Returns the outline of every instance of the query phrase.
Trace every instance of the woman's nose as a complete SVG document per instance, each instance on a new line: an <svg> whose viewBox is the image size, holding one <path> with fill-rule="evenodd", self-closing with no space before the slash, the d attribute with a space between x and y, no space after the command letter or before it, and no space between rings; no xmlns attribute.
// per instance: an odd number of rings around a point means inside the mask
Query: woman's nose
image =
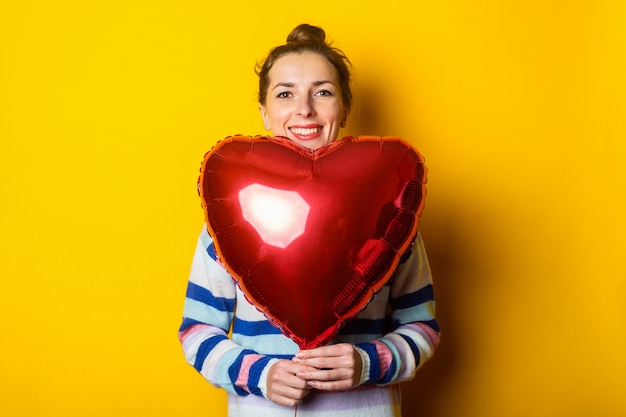
<svg viewBox="0 0 626 417"><path fill-rule="evenodd" d="M309 97L302 97L298 102L297 113L299 116L304 117L309 117L314 115L315 113L314 107L312 101L313 100Z"/></svg>

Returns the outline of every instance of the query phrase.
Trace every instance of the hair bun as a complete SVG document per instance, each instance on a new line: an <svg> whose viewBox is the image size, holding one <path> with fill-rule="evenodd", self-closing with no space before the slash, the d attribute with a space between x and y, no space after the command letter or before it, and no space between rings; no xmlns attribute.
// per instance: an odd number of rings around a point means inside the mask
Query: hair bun
<svg viewBox="0 0 626 417"><path fill-rule="evenodd" d="M300 24L291 31L287 37L287 43L325 43L326 35L324 30L320 27L314 26L307 24Z"/></svg>

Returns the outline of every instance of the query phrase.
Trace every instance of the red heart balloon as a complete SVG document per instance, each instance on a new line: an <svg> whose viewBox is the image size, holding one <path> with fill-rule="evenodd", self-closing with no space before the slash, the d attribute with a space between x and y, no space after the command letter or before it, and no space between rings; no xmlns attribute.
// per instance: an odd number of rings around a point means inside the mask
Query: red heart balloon
<svg viewBox="0 0 626 417"><path fill-rule="evenodd" d="M357 315L388 280L416 235L418 220L424 205L426 172L422 156L401 139L388 137L348 137L312 151L286 138L254 137L236 135L219 142L204 158L198 185L209 233L213 236L218 256L246 296L272 323L304 349L320 346L332 340L344 323Z"/></svg>

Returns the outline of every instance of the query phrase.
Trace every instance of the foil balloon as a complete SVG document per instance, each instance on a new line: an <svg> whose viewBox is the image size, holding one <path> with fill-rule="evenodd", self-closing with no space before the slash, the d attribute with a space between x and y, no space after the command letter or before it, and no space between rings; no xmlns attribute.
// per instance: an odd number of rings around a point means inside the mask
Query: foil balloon
<svg viewBox="0 0 626 417"><path fill-rule="evenodd" d="M389 137L348 137L312 151L286 138L236 135L220 141L205 155L198 183L208 230L213 238L218 256L247 298L277 327L304 350L330 343L343 325L359 314L390 278L404 253L409 249L417 233L418 220L424 205L426 172L422 156L402 139Z"/></svg>

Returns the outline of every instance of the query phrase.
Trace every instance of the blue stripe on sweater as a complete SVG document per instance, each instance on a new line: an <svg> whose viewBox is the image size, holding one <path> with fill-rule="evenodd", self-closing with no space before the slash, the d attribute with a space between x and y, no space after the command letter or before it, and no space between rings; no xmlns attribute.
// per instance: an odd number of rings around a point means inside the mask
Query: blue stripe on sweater
<svg viewBox="0 0 626 417"><path fill-rule="evenodd" d="M227 336L218 334L213 336L206 340L202 342L197 352L193 367L199 372L201 372L204 362L210 352L214 349L216 345L223 341L228 339Z"/></svg>
<svg viewBox="0 0 626 417"><path fill-rule="evenodd" d="M423 323L427 325L437 332L441 332L440 327L436 319L431 320L423 322Z"/></svg>
<svg viewBox="0 0 626 417"><path fill-rule="evenodd" d="M410 347L412 351L416 361L416 365L418 365L419 364L421 359L421 355L418 347L414 341L409 337L403 334L399 334L407 343Z"/></svg>
<svg viewBox="0 0 626 417"><path fill-rule="evenodd" d="M221 311L234 312L235 304L235 300L228 298L214 296L210 290L189 281L186 296L191 299L198 301L211 306Z"/></svg>
<svg viewBox="0 0 626 417"><path fill-rule="evenodd" d="M188 328L194 325L199 324L205 324L196 320L184 317L178 331L181 332L185 331Z"/></svg>
<svg viewBox="0 0 626 417"><path fill-rule="evenodd" d="M206 247L206 251L210 258L214 260L215 261L217 261L218 257L217 256L213 242L212 242Z"/></svg>
<svg viewBox="0 0 626 417"><path fill-rule="evenodd" d="M380 361L376 347L373 343L364 343L360 344L357 344L357 346L366 352L369 356L370 368L368 377L368 381L377 382L381 378L381 374Z"/></svg>
<svg viewBox="0 0 626 417"><path fill-rule="evenodd" d="M400 309L407 308L424 303L428 301L434 301L434 291L431 283L415 292L409 293L397 298L390 298L390 304L393 309Z"/></svg>
<svg viewBox="0 0 626 417"><path fill-rule="evenodd" d="M358 318L350 321L340 330L339 335L356 335L367 334L382 335L386 333L386 321L383 319L358 319Z"/></svg>
<svg viewBox="0 0 626 417"><path fill-rule="evenodd" d="M240 318L236 317L234 321L233 328L233 332L245 336L255 336L275 334L281 334L281 330L274 326L268 321L247 321Z"/></svg>

